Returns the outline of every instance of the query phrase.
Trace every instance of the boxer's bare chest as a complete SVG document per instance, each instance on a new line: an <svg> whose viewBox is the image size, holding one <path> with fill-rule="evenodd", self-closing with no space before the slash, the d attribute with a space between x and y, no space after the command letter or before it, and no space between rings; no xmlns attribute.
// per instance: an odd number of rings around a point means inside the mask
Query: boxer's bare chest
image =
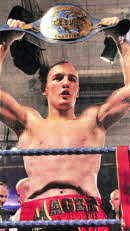
<svg viewBox="0 0 130 231"><path fill-rule="evenodd" d="M96 147L103 146L104 144L104 138L105 134L104 133L101 129L95 128L91 124L89 119L84 120L79 118L78 119L61 121L59 120L50 121L42 119L36 121L31 128L29 132L29 134L26 130L21 136L19 140L19 144L20 148L27 148L31 149L44 148L64 148L85 147Z"/></svg>
<svg viewBox="0 0 130 231"><path fill-rule="evenodd" d="M100 147L104 145L104 141L105 133L100 129L93 127L93 123L90 122L90 118L82 119L84 118L78 118L78 119L62 121L63 120L56 120L52 121L39 119L34 122L32 127L30 127L30 131L26 131L21 135L19 145L20 148L34 149L45 148L65 148L88 147ZM89 182L90 188L94 187L94 191L96 190L94 185L95 179L95 175L98 172L100 164L100 155L85 155L83 154L77 157L77 155L63 155L62 154L54 156L52 155L47 156L41 155L43 156L24 157L24 163L26 171L28 175L32 179L37 179L34 184L40 185L42 180L45 185L49 182L57 181L60 182L67 182L71 184L80 185L84 189L85 181Z"/></svg>

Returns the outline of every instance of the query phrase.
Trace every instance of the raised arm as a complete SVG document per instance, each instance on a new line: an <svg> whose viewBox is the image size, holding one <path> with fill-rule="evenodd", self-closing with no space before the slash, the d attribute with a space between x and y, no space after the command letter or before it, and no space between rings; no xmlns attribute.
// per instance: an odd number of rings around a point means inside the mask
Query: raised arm
<svg viewBox="0 0 130 231"><path fill-rule="evenodd" d="M120 57L120 60L122 68L124 79L124 83L125 85L130 84L130 46L126 40L125 39L124 37L124 41L122 41L120 45L120 42L118 45L118 49Z"/></svg>
<svg viewBox="0 0 130 231"><path fill-rule="evenodd" d="M17 103L15 99L10 95L6 92L1 90L0 93L0 121L2 122L14 130L18 135L19 131L19 128L21 131L21 128L25 128L26 125L27 111L24 106L21 105Z"/></svg>
<svg viewBox="0 0 130 231"><path fill-rule="evenodd" d="M27 108L17 103L15 99L9 94L6 92L2 90L0 90L0 121L2 122L11 128L16 132L17 130L17 135L21 129L25 127L26 123L27 112ZM2 74L2 66L5 58L10 46L14 40L21 38L22 35L23 37L23 34L19 34L15 32L8 34L8 36L6 36L3 42L0 46L0 66L1 76Z"/></svg>
<svg viewBox="0 0 130 231"><path fill-rule="evenodd" d="M104 127L106 129L113 125L116 122L122 118L130 108L130 46L125 39L125 38L126 37L122 38L117 34L114 31L114 29L110 31L112 33L110 33L115 41L117 45L120 56L120 59L123 72L125 86L115 91L99 109L98 114L98 119L100 125L101 123Z"/></svg>

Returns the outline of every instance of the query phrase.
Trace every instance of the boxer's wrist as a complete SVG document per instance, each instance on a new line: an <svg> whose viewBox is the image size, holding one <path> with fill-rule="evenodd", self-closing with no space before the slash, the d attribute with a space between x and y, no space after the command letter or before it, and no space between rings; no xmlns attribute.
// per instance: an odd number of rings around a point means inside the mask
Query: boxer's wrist
<svg viewBox="0 0 130 231"><path fill-rule="evenodd" d="M8 50L6 49L8 48L5 42L2 42L2 46L4 50Z"/></svg>
<svg viewBox="0 0 130 231"><path fill-rule="evenodd" d="M124 43L125 42L126 42L125 36L119 36L118 39L118 44L120 45Z"/></svg>
<svg viewBox="0 0 130 231"><path fill-rule="evenodd" d="M124 42L126 42L126 40L125 36L113 36L113 38L119 48Z"/></svg>
<svg viewBox="0 0 130 231"><path fill-rule="evenodd" d="M2 51L5 52L9 49L9 46L5 43L7 42L2 42L1 47Z"/></svg>
<svg viewBox="0 0 130 231"><path fill-rule="evenodd" d="M124 43L126 43L130 44L130 30L128 33L123 36L121 36L121 35L115 38L115 39L117 43L117 46L119 44L120 45Z"/></svg>

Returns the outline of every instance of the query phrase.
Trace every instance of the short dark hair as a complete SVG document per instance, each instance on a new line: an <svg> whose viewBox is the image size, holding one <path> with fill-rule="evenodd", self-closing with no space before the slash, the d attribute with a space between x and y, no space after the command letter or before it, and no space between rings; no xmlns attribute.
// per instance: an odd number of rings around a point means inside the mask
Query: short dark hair
<svg viewBox="0 0 130 231"><path fill-rule="evenodd" d="M45 64L40 67L39 76L39 78L41 82L41 91L44 92L45 90L46 85L47 81L47 78L49 73L52 68L58 65L63 65L70 62L66 61L61 61L59 62L58 62L51 66L47 65L45 65Z"/></svg>

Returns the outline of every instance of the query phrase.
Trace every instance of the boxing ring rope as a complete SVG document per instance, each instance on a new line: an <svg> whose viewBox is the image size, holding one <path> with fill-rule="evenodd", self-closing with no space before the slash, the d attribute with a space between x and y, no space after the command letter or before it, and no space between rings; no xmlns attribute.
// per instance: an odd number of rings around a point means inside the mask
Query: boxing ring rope
<svg viewBox="0 0 130 231"><path fill-rule="evenodd" d="M89 154L103 154L107 153L114 152L116 151L116 147L105 147L99 148L101 147L88 148L82 147L84 148L66 148L48 149L31 149L13 150L0 150L0 156L18 156L30 156L39 155L37 156L44 155L63 155L68 154L66 155L71 155L76 154L74 155ZM129 149L130 151L130 146Z"/></svg>
<svg viewBox="0 0 130 231"><path fill-rule="evenodd" d="M0 228L21 228L26 226L27 227L33 228L36 227L54 226L67 226L88 227L103 227L117 224L122 225L121 222L121 220L109 219L98 220L94 219L96 220L62 220L44 221L20 221L16 222L12 221L6 221L0 222Z"/></svg>
<svg viewBox="0 0 130 231"><path fill-rule="evenodd" d="M94 219L95 220L57 220L49 221L47 220L43 221L37 220L39 221L6 221L0 222L0 228L12 228L29 227L31 228L36 227L55 226L68 226L87 227L102 227L119 224L119 225L123 226L123 224L121 220L113 219L102 219L98 220ZM116 147L109 147L95 148L97 147L92 148L88 148L82 147L84 148L68 148L48 149L33 149L13 150L0 150L0 156L30 156L39 155L37 156L44 155L70 155L76 154L74 155L89 154L102 154L106 153L115 152L116 151ZM128 150L130 150L130 147L128 147Z"/></svg>

